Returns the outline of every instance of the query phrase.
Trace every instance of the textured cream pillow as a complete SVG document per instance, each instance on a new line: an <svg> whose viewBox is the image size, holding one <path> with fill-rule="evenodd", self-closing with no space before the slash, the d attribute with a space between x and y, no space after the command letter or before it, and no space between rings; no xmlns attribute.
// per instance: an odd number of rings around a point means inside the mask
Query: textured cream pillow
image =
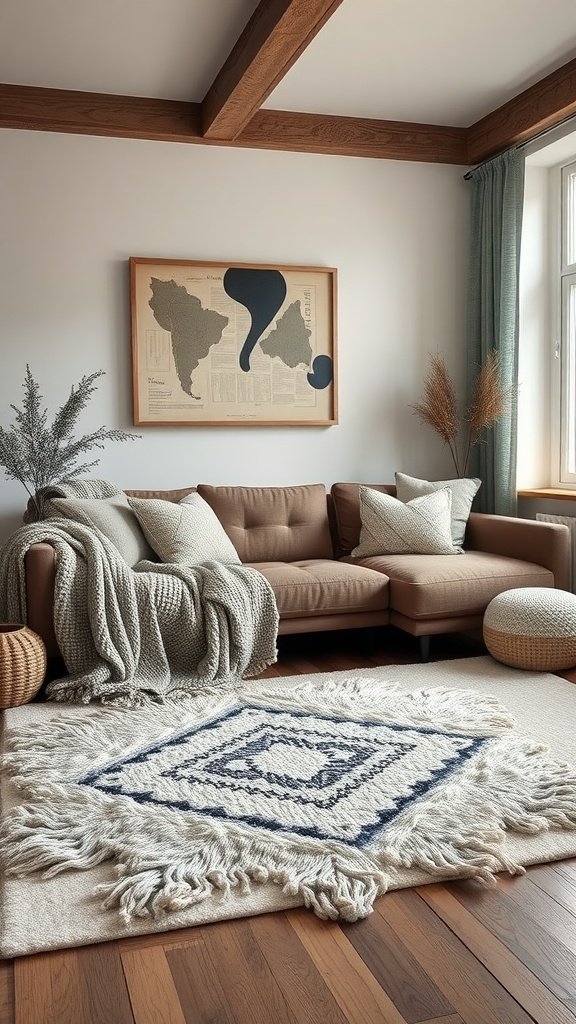
<svg viewBox="0 0 576 1024"><path fill-rule="evenodd" d="M112 497L99 499L87 498L50 498L51 505L60 515L89 527L98 529L113 543L126 562L132 567L140 561L146 559L153 559L154 555L124 494L119 494Z"/></svg>
<svg viewBox="0 0 576 1024"><path fill-rule="evenodd" d="M417 498L405 504L396 498L365 486L360 486L360 499L361 532L359 545L351 552L354 557L366 557L374 555L408 553L435 554L462 554L462 549L453 545L451 534L451 492L448 488Z"/></svg>
<svg viewBox="0 0 576 1024"><path fill-rule="evenodd" d="M396 472L396 497L403 502L408 502L415 498L447 487L451 490L452 496L451 526L453 544L462 546L473 499L481 484L481 480L476 478L459 478L451 480L435 481L426 481Z"/></svg>
<svg viewBox="0 0 576 1024"><path fill-rule="evenodd" d="M232 564L241 564L235 549L215 514L206 501L198 493L192 493L178 503L157 499L128 498L130 505L138 519L147 539L162 562L194 565L210 560Z"/></svg>

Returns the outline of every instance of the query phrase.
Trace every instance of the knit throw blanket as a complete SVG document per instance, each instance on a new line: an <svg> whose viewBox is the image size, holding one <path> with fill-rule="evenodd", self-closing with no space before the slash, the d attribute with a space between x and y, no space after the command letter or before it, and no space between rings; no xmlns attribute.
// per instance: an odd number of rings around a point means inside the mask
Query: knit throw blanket
<svg viewBox="0 0 576 1024"><path fill-rule="evenodd" d="M95 478L83 478L76 480L65 481L42 488L38 493L44 500L44 506L45 516L53 516L59 514L50 503L50 499L54 497L73 498L89 498L100 499L112 497L123 493L117 486L108 480ZM33 500L31 498L23 515L23 523L36 522L38 517Z"/></svg>
<svg viewBox="0 0 576 1024"><path fill-rule="evenodd" d="M54 617L55 633L69 676L49 683L46 694L53 700L88 702L95 700L134 707L150 696L160 700L215 685L223 686L245 676L256 675L276 660L278 615L274 594L266 578L250 567L209 562L197 566L167 565L144 561L131 569L103 534L67 519L57 518L24 526L13 534L0 553L0 614L4 621L27 621L24 556L32 543L49 542L56 550Z"/></svg>

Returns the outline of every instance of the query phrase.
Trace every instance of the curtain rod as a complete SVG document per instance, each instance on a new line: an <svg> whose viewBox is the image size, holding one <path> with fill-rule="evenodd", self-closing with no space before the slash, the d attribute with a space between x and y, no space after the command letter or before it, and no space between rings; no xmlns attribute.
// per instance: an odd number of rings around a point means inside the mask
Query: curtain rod
<svg viewBox="0 0 576 1024"><path fill-rule="evenodd" d="M517 150L523 148L543 137L553 132L557 129L564 125L574 121L576 126L576 115L570 115L549 128L544 129L530 138L509 149ZM491 157L483 161L475 167L464 174L464 180L469 180L476 171L490 162L495 157ZM500 153L494 156L501 155ZM507 150L501 151L506 152Z"/></svg>

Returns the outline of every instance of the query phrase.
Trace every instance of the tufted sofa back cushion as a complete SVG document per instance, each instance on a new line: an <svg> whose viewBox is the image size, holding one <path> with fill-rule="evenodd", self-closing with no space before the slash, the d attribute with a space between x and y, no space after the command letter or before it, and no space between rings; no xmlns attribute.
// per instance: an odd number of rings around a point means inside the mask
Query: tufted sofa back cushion
<svg viewBox="0 0 576 1024"><path fill-rule="evenodd" d="M225 529L242 562L284 561L289 562L306 559L333 558L333 552L328 519L326 490L323 484L275 487L214 486L199 484L197 491L210 505Z"/></svg>
<svg viewBox="0 0 576 1024"><path fill-rule="evenodd" d="M359 543L361 526L359 494L361 483L334 483L331 489L331 493L336 529L337 554L348 556ZM395 485L369 484L364 485L379 491L395 496L396 492Z"/></svg>

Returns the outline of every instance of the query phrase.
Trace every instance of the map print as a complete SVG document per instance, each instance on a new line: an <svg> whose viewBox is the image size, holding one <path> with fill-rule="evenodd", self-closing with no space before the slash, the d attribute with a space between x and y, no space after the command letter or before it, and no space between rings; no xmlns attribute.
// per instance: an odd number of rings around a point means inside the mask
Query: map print
<svg viewBox="0 0 576 1024"><path fill-rule="evenodd" d="M212 310L203 309L200 300L173 281L161 281L152 277L151 282L152 297L149 304L159 325L171 334L173 356L181 387L186 394L191 394L191 375L198 366L201 359L207 355L211 346L218 343L228 322L228 318Z"/></svg>
<svg viewBox="0 0 576 1024"><path fill-rule="evenodd" d="M337 272L318 268L270 268L131 259L132 278L133 344L135 351L135 423L270 422L334 423L334 399L332 275Z"/></svg>
<svg viewBox="0 0 576 1024"><path fill-rule="evenodd" d="M313 355L309 340L311 332L306 326L302 315L300 301L296 300L288 308L269 335L260 344L264 353L272 357L277 356L289 367L294 368L302 364L308 367L311 365Z"/></svg>

